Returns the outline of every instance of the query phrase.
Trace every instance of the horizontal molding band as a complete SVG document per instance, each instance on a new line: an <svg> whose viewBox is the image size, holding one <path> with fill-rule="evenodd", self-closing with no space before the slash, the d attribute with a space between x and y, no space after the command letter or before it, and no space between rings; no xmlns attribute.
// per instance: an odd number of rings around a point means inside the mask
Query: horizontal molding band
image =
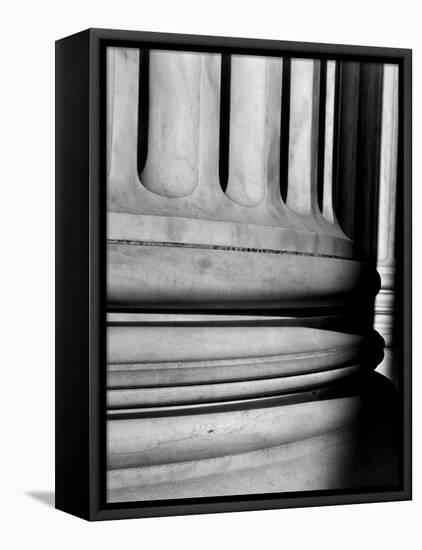
<svg viewBox="0 0 422 550"><path fill-rule="evenodd" d="M373 331L367 336L345 333L338 331L298 326L256 325L205 326L189 323L175 326L157 326L153 323L140 326L123 324L108 326L107 331L107 360L109 364L148 363L178 363L182 366L197 361L212 361L262 358L274 356L283 356L287 358L296 354L309 354L346 349L350 346L368 347L369 343L376 346L377 336Z"/></svg>
<svg viewBox="0 0 422 550"><path fill-rule="evenodd" d="M302 391L340 382L344 378L365 369L374 368L382 359L382 339L375 333L365 336L304 327L268 326L182 326L127 326L123 324L107 328L107 387L107 405L109 409L124 409L234 400Z"/></svg>
<svg viewBox="0 0 422 550"><path fill-rule="evenodd" d="M149 327L153 326L157 328L172 327L231 327L235 326L240 327L255 326L302 327L332 330L357 334L369 333L373 323L369 319L365 328L362 316L354 317L350 309L339 310L311 311L302 309L297 311L298 316L279 316L239 315L226 313L225 315L217 314L212 315L199 313L194 314L184 313L175 314L171 313L148 313L135 311L129 312L108 312L106 318L108 327Z"/></svg>
<svg viewBox="0 0 422 550"><path fill-rule="evenodd" d="M113 245L117 244L129 246L146 246L159 247L182 248L190 249L191 248L202 250L219 250L235 252L242 252L264 254L291 255L302 256L306 256L344 260L355 261L345 256L308 252L304 252L292 250L282 250L266 248L259 248L235 246L198 244L186 242L187 243L162 241L147 241L129 240L107 239L107 244Z"/></svg>
<svg viewBox="0 0 422 550"><path fill-rule="evenodd" d="M186 403L196 403L207 402L272 395L316 388L336 382L352 375L368 367L362 363L339 368L299 375L232 382L224 382L208 384L196 384L185 386L155 387L118 390L107 390L107 408L125 408L160 405L176 405Z"/></svg>
<svg viewBox="0 0 422 550"><path fill-rule="evenodd" d="M109 306L118 307L190 308L265 308L272 310L281 308L338 307L352 303L364 302L376 293L379 287L379 275L363 263L345 259L298 254L260 254L253 252L219 249L189 248L178 246L159 246L149 245L129 246L116 242L108 244L108 261L107 294Z"/></svg>
<svg viewBox="0 0 422 550"><path fill-rule="evenodd" d="M363 351L361 345L356 345L310 353L300 353L266 356L203 361L151 363L112 363L107 365L107 389L125 389L139 387L182 386L186 384L215 383L224 381L229 382L306 374L350 364L363 356Z"/></svg>
<svg viewBox="0 0 422 550"><path fill-rule="evenodd" d="M163 209L153 215L147 212L136 214L120 212L107 212L107 238L112 241L135 242L160 242L246 248L294 251L339 256L352 258L352 241L346 237L336 224L329 223L322 217L317 219L313 216L300 216L295 213L293 221L287 216L284 221L278 216L274 219L265 217L261 220L255 209L245 208L250 217L237 221L213 220L201 211L188 217L170 215ZM181 200L171 201L173 211Z"/></svg>
<svg viewBox="0 0 422 550"><path fill-rule="evenodd" d="M107 409L107 420L126 420L131 419L173 417L207 414L217 414L225 412L244 410L250 410L258 408L264 408L272 406L283 406L308 402L335 397L343 397L352 395L350 389L351 384L343 383L345 384L334 385L308 390L273 396L269 396L205 403L147 407L136 407L129 409Z"/></svg>

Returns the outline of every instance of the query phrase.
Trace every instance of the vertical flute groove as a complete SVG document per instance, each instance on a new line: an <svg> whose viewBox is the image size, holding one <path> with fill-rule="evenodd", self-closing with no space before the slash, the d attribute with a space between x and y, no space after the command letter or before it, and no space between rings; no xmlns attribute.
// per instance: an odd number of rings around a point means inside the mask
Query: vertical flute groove
<svg viewBox="0 0 422 550"><path fill-rule="evenodd" d="M149 114L149 50L140 50L139 61L139 73L138 96L138 132L137 155L137 166L139 178L141 175L146 163L148 151Z"/></svg>
<svg viewBox="0 0 422 550"><path fill-rule="evenodd" d="M326 138L325 134L326 128L326 117L327 107L326 103L327 99L327 60L321 60L320 73L319 100L319 117L318 140L318 150L317 173L317 200L319 209L321 213L323 212L324 192L324 179L325 157L325 144Z"/></svg>
<svg viewBox="0 0 422 550"><path fill-rule="evenodd" d="M219 178L221 187L223 191L226 191L228 182L229 168L229 153L230 131L230 105L231 83L231 56L228 54L222 54L221 58L220 103L220 120L219 143Z"/></svg>
<svg viewBox="0 0 422 550"><path fill-rule="evenodd" d="M280 192L282 200L286 203L288 187L288 170L289 148L289 134L290 114L291 64L291 58L283 58L282 88L281 105L280 157Z"/></svg>

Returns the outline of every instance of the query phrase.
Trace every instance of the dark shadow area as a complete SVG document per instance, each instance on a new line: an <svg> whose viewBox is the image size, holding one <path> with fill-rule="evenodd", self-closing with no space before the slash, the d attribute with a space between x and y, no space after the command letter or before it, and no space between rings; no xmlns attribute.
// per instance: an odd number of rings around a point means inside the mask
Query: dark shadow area
<svg viewBox="0 0 422 550"><path fill-rule="evenodd" d="M220 107L219 154L219 177L221 188L225 192L228 184L229 170L230 129L230 105L231 83L231 55L226 54L222 54L221 61L221 84Z"/></svg>
<svg viewBox="0 0 422 550"><path fill-rule="evenodd" d="M382 374L375 372L370 373L356 378L356 395L360 395L360 407L356 424L350 429L347 456L339 465L336 473L338 480L338 488L357 489L374 486L398 490L402 489L400 470L400 428L398 420L399 412L399 396L394 384Z"/></svg>
<svg viewBox="0 0 422 550"><path fill-rule="evenodd" d="M27 491L26 490L25 495L32 498L45 505L51 508L55 508L55 492L53 491Z"/></svg>

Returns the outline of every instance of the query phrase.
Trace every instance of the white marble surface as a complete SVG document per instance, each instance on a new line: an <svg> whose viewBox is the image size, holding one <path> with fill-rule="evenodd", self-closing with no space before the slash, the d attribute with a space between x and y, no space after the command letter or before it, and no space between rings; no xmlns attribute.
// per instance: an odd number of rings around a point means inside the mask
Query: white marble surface
<svg viewBox="0 0 422 550"><path fill-rule="evenodd" d="M235 55L231 56L231 101L229 167L229 177L226 193L229 198L238 203L247 206L256 206L263 202L269 187L278 184L279 167L281 100L282 59L256 56Z"/></svg>
<svg viewBox="0 0 422 550"><path fill-rule="evenodd" d="M337 431L289 444L240 455L230 455L201 461L128 471L114 471L109 474L110 487L108 495L109 502L119 502L141 500L201 497L281 492L309 491L345 489L360 489L373 486L374 478L381 486L395 485L397 478L395 466L385 453L377 464L367 459L365 470L363 445L359 445L358 431L352 428L341 431ZM393 447L393 436L388 433L384 437L384 447ZM375 445L370 441L366 449Z"/></svg>
<svg viewBox="0 0 422 550"><path fill-rule="evenodd" d="M108 361L114 363L132 363L138 360L153 363L160 361L170 362L187 361L202 361L222 359L227 360L238 358L255 358L265 356L283 356L294 358L297 354L304 359L316 357L318 353L338 352L352 355L348 359L357 357L357 352L365 339L361 336L307 327L273 326L269 320L267 326L234 324L229 326L219 326L206 322L213 316L206 316L205 322L202 315L196 315L196 320L179 321L172 326L171 321L163 327L154 323L149 324L149 314L140 314L128 324L124 323L114 324L108 328L107 345L107 353ZM165 346L160 346L159 342L165 342ZM226 317L231 320L231 315Z"/></svg>
<svg viewBox="0 0 422 550"><path fill-rule="evenodd" d="M151 407L159 405L166 406L195 403L209 403L241 399L270 395L280 395L317 388L340 382L363 370L363 365L359 363L338 368L296 375L266 378L255 380L244 380L232 382L189 384L178 386L142 387L119 389L107 389L107 409L117 409Z"/></svg>
<svg viewBox="0 0 422 550"><path fill-rule="evenodd" d="M362 400L358 397L333 399L278 406L248 409L241 406L234 410L196 414L182 414L172 415L170 409L165 416L136 419L112 420L108 421L108 464L110 469L129 468L159 464L168 464L241 453L272 447L297 441L350 426L356 423Z"/></svg>
<svg viewBox="0 0 422 550"><path fill-rule="evenodd" d="M290 131L287 206L294 211L304 215L311 216L317 207L316 201L318 137L318 121L320 64L319 60L292 59L291 64L290 118Z"/></svg>
<svg viewBox="0 0 422 550"><path fill-rule="evenodd" d="M249 222L209 220L205 217L201 219L175 216L159 215L145 215L110 212L107 218L107 233L109 242L122 241L141 242L146 241L160 243L166 242L184 244L195 244L249 248L309 253L319 255L338 256L344 258L350 258L352 254L352 241L335 233L321 235L318 231L308 230L298 227L285 227L278 225L263 225Z"/></svg>
<svg viewBox="0 0 422 550"><path fill-rule="evenodd" d="M279 189L279 151L282 59L236 56L233 65L233 86L229 167L230 173L227 194L222 191L218 177L219 157L220 77L221 61L219 54L185 54L181 60L174 63L177 53L151 52L151 95L149 146L146 167L140 177L137 170L139 52L135 49L113 48L109 55L108 102L108 149L109 153L108 210L117 214L165 216L196 220L209 220L287 229L309 234L311 238L321 235L327 238L329 252L342 247L344 255L349 256L350 243L336 224L331 223L319 213L300 206L303 200L308 204L308 193L298 195L299 207L289 208L282 202ZM299 178L302 169L310 173L313 147L308 143L303 151L301 140L291 142L291 154L298 156ZM305 125L305 135L309 129L309 109L306 102L317 105L317 98L305 96L305 113L298 109L299 125ZM280 246L293 247L288 232ZM163 58L163 73L157 68ZM312 95L317 85L307 90ZM301 251L300 240L294 246ZM165 73L166 63L171 68Z"/></svg>
<svg viewBox="0 0 422 550"><path fill-rule="evenodd" d="M365 338L359 336L297 327L293 337L296 341L296 349L289 349L287 341L295 329L281 326L278 332L280 352L275 354L270 345L262 348L259 341L264 331L260 331L258 327L229 327L225 326L217 327L203 326L201 332L190 326L165 327L145 324L131 335L129 329L125 331L124 326L108 328L108 347L107 386L111 388L145 386L164 386L224 382L297 375L325 370L360 362L362 358L361 348ZM166 346L157 346L156 341L145 336L153 331L166 341ZM303 344L303 338L313 340L315 333L320 340L320 345L307 348ZM240 338L248 338L249 350L239 345ZM174 346L175 338L184 342L186 348L182 351L180 345ZM192 345L187 347L192 334ZM228 357L221 357L225 351ZM233 331L237 337L231 338ZM120 334L113 334L118 330Z"/></svg>
<svg viewBox="0 0 422 550"><path fill-rule="evenodd" d="M365 409L365 431L359 423L365 399L355 394L349 397L325 399L294 404L196 415L192 414L128 420L109 420L108 425L109 456L108 485L108 500L113 502L162 498L181 498L233 494L350 488L397 483L397 464L394 449L394 426L388 418L387 407L392 406L384 400L378 404L378 411Z"/></svg>
<svg viewBox="0 0 422 550"><path fill-rule="evenodd" d="M362 263L335 258L290 254L265 253L218 249L208 249L174 246L143 246L120 243L108 243L108 296L111 304L140 304L159 307L185 307L195 305L201 307L266 307L272 310L281 306L287 307L334 306L348 303L354 290L362 285L373 285L373 276Z"/></svg>
<svg viewBox="0 0 422 550"><path fill-rule="evenodd" d="M317 206L317 173L320 61L294 58L291 64L290 130L287 204L280 199L279 166L282 59L233 56L232 63L229 180L226 194L218 181L220 82L221 59L219 55L152 51L150 55L150 90L148 152L145 169L140 175L137 168L139 57L137 49L116 49L108 53L108 253L107 289L109 306L128 312L139 306L176 311L180 308L255 308L272 310L309 308L333 308L350 304L356 289L371 287L374 281L365 264L351 260L352 244L338 226L333 206L332 171L335 62L327 64L326 134L323 215ZM271 326L269 319L259 326L200 326L192 320L171 326L113 322L108 331L108 499L112 501L215 495L220 494L354 487L353 463L367 453L367 441L361 438L362 393L328 399L325 388L369 365L362 358L364 338L299 326Z"/></svg>

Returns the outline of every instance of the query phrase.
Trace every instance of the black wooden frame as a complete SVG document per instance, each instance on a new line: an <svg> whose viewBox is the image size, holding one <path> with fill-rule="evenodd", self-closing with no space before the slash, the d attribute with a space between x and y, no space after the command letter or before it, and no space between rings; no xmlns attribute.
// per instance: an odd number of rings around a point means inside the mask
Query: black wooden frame
<svg viewBox="0 0 422 550"><path fill-rule="evenodd" d="M407 49L336 45L235 38L95 29L90 29L56 42L56 508L89 520L97 520L205 513L387 501L412 499L411 396L411 127L412 51ZM397 288L399 299L396 310L400 327L399 350L403 365L403 415L402 484L398 490L326 491L283 493L113 504L105 502L105 257L105 116L105 49L107 45L255 54L345 60L390 62L399 64L399 84L398 233Z"/></svg>

